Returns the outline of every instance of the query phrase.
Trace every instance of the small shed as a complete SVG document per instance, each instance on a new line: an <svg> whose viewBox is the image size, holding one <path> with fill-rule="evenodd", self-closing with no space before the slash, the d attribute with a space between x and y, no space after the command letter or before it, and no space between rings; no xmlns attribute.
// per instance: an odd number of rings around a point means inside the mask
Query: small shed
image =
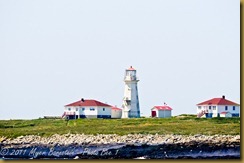
<svg viewBox="0 0 244 163"><path fill-rule="evenodd" d="M164 118L171 117L172 115L171 111L173 110L172 108L166 105L162 106L154 106L151 110L151 117Z"/></svg>
<svg viewBox="0 0 244 163"><path fill-rule="evenodd" d="M122 116L122 109L119 108L115 106L111 108L111 118L116 118L114 119L118 118L121 118Z"/></svg>
<svg viewBox="0 0 244 163"><path fill-rule="evenodd" d="M220 117L227 117L225 118L229 117L232 117L232 114L229 112L221 112L220 115Z"/></svg>

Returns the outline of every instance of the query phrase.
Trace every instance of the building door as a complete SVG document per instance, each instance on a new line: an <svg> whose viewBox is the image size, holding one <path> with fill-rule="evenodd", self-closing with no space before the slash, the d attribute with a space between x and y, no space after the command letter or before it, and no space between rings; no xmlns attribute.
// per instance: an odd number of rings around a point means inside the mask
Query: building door
<svg viewBox="0 0 244 163"><path fill-rule="evenodd" d="M156 117L156 111L152 111L151 114L152 117Z"/></svg>

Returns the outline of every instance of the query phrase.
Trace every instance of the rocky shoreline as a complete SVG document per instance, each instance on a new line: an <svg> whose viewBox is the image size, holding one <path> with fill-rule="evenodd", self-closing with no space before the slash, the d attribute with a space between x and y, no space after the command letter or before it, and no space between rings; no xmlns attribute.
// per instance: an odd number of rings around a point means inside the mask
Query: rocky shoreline
<svg viewBox="0 0 244 163"><path fill-rule="evenodd" d="M210 136L198 134L189 136L181 135L170 135L132 134L120 136L113 134L106 135L102 134L95 135L73 134L60 135L56 134L49 137L44 137L33 135L21 136L14 139L2 138L0 140L0 146L1 148L0 155L5 158L110 158L115 159L136 158L140 157L152 159L156 158L164 159L169 158L235 158L240 159L240 135L214 135Z"/></svg>
<svg viewBox="0 0 244 163"><path fill-rule="evenodd" d="M192 144L196 143L199 144L203 143L208 144L223 145L221 144L230 145L240 145L240 135L213 135L209 136L200 134L188 136L184 135L164 135L154 134L156 135L148 134L131 134L120 136L121 135L111 134L106 135L104 134L91 135L77 134L68 134L60 135L56 134L49 137L43 137L35 135L20 136L14 139L2 137L0 139L1 146L10 147L18 146L27 147L35 145L45 145L49 146L62 145L88 145L99 144L97 145L106 144L125 144L129 145L140 144L150 145L171 144L177 143Z"/></svg>

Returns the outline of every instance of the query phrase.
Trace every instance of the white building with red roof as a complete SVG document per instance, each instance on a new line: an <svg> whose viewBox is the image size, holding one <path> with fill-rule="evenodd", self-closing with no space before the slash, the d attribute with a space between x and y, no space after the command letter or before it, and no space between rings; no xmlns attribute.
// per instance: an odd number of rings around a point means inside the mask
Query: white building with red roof
<svg viewBox="0 0 244 163"><path fill-rule="evenodd" d="M239 117L240 115L240 105L236 103L226 99L225 96L222 96L222 98L214 98L197 104L197 116L200 117L212 118L213 117Z"/></svg>
<svg viewBox="0 0 244 163"><path fill-rule="evenodd" d="M117 119L122 117L122 109L118 108L117 106L113 106L111 109L111 118Z"/></svg>
<svg viewBox="0 0 244 163"><path fill-rule="evenodd" d="M232 117L232 114L229 112L221 112L220 115L220 117L226 117L224 118L231 117Z"/></svg>
<svg viewBox="0 0 244 163"><path fill-rule="evenodd" d="M173 109L172 108L165 104L162 106L154 106L151 110L151 117L163 118L167 118L172 116L171 110L172 111Z"/></svg>
<svg viewBox="0 0 244 163"><path fill-rule="evenodd" d="M80 100L67 105L65 105L64 112L62 117L65 117L69 119L89 118L122 118L121 117L122 111L120 108L120 112L121 112L119 115L119 108L115 107L112 107L112 106L101 102L96 100L90 99L83 99L83 98ZM113 113L114 115L111 114ZM113 110L115 111L112 111ZM120 114L120 117L119 116Z"/></svg>

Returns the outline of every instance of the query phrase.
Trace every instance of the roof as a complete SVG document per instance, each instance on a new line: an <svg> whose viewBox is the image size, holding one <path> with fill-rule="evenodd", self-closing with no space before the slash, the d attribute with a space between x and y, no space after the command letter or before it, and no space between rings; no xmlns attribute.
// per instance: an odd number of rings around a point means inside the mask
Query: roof
<svg viewBox="0 0 244 163"><path fill-rule="evenodd" d="M126 69L129 70L135 70L131 65L130 68Z"/></svg>
<svg viewBox="0 0 244 163"><path fill-rule="evenodd" d="M119 108L115 106L114 106L110 109L115 110L123 110Z"/></svg>
<svg viewBox="0 0 244 163"><path fill-rule="evenodd" d="M236 103L228 100L224 98L215 98L208 100L200 103L196 105L233 105L238 106L240 105Z"/></svg>
<svg viewBox="0 0 244 163"><path fill-rule="evenodd" d="M222 112L219 114L226 114L231 112Z"/></svg>
<svg viewBox="0 0 244 163"><path fill-rule="evenodd" d="M174 110L172 108L166 105L162 106L155 106L151 109L164 110Z"/></svg>
<svg viewBox="0 0 244 163"><path fill-rule="evenodd" d="M111 105L106 104L96 100L89 99L85 99L85 100L82 101L82 100L77 101L70 104L64 106L98 106L111 107Z"/></svg>

